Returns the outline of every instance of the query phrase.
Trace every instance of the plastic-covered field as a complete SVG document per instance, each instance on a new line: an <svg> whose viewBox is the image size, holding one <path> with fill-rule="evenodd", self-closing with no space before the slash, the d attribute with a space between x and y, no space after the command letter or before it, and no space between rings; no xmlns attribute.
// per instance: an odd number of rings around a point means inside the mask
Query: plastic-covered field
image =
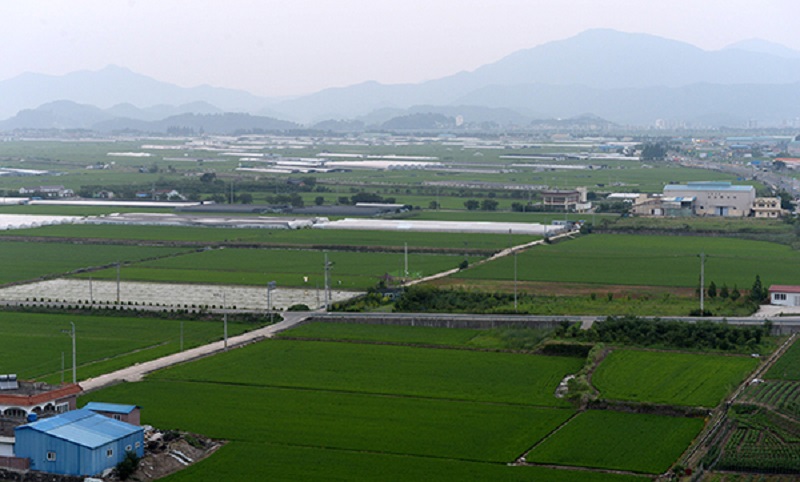
<svg viewBox="0 0 800 482"><path fill-rule="evenodd" d="M184 308L200 307L204 305L222 307L224 299L225 307L235 307L241 309L267 309L267 287L256 287L221 285L150 283L140 282L120 282L120 302L126 304L131 303L160 305ZM0 289L0 300L15 301L60 301L75 304L79 302L112 303L116 301L116 282L81 279L57 279L40 282L13 286ZM322 305L324 301L324 290L280 288L280 286L271 292L271 302L274 308L284 309L294 304L305 304L312 308ZM331 297L334 302L350 298L361 293L349 291L331 291Z"/></svg>

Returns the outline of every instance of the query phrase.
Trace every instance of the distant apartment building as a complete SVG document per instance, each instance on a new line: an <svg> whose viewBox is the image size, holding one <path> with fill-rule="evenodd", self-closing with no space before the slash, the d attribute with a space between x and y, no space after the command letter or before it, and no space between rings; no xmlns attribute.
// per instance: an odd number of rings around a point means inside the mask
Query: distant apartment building
<svg viewBox="0 0 800 482"><path fill-rule="evenodd" d="M752 208L754 217L759 218L778 218L782 216L783 212L780 198L772 197L759 197L755 199Z"/></svg>
<svg viewBox="0 0 800 482"><path fill-rule="evenodd" d="M542 203L544 207L562 210L584 211L591 208L591 204L587 200L588 190L584 187L580 187L573 190L547 190L541 191Z"/></svg>

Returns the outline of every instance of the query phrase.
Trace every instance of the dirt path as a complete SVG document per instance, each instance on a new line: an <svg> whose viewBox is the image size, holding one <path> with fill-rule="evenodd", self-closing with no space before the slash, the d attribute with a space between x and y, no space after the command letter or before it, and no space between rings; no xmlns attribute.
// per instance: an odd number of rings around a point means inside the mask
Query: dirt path
<svg viewBox="0 0 800 482"><path fill-rule="evenodd" d="M132 366L80 382L79 384L84 391L92 391L125 381L130 382L140 381L147 373L171 366L211 355L225 350L224 341L221 340L205 345ZM228 339L228 349L239 347L270 337L279 332L290 328L300 323L310 316L311 312L284 312L284 321L249 332Z"/></svg>
<svg viewBox="0 0 800 482"><path fill-rule="evenodd" d="M478 266L515 253L535 246L545 244L545 239L538 240L505 249L483 260L476 262L471 266ZM403 286L410 286L446 277L461 271L458 267L450 270L438 273L425 277L406 282ZM563 238L568 238L576 234L576 230L550 237L549 240L559 240Z"/></svg>

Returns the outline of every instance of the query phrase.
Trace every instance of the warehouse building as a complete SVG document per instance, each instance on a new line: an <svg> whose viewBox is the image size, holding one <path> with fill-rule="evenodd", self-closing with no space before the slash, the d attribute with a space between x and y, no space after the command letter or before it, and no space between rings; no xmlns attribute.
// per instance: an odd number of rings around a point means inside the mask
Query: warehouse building
<svg viewBox="0 0 800 482"><path fill-rule="evenodd" d="M15 455L19 458L28 458L30 462L30 469L57 474L79 476L90 476L100 474L105 470L114 467L124 459L128 450L134 452L141 458L144 454L144 432L143 428L105 416L84 408L68 412L20 426L15 429Z"/></svg>
<svg viewBox="0 0 800 482"><path fill-rule="evenodd" d="M683 198L695 198L694 207L695 214L701 216L744 217L750 215L756 196L755 187L747 185L733 185L729 182L689 182L684 185L666 185L663 190L664 197Z"/></svg>

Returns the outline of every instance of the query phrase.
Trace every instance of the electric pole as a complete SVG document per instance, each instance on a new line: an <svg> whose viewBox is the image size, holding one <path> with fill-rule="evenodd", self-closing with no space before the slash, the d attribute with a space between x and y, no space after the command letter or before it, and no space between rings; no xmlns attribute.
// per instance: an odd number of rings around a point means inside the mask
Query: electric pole
<svg viewBox="0 0 800 482"><path fill-rule="evenodd" d="M704 316L704 292L705 288L704 277L704 272L705 256L704 252L701 252L700 257L701 261L700 272L700 316Z"/></svg>
<svg viewBox="0 0 800 482"><path fill-rule="evenodd" d="M77 383L77 369L76 346L76 330L74 322L70 322L71 330L62 330L62 333L69 334L72 339L72 359L73 363L72 376L72 383L75 384ZM63 376L63 351L62 353L62 378Z"/></svg>

